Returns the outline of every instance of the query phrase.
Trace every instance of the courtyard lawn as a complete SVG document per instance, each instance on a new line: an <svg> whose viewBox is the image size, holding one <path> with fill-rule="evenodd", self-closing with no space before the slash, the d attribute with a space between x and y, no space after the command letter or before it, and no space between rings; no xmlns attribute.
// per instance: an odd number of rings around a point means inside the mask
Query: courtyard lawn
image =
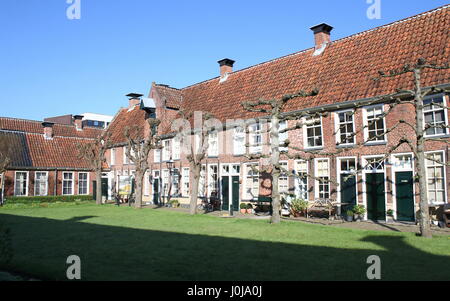
<svg viewBox="0 0 450 301"><path fill-rule="evenodd" d="M0 209L0 222L10 228L14 255L13 260L3 270L25 274L46 280L65 280L67 267L66 260L69 255L80 255L82 280L366 280L367 257L371 255L381 256L382 280L450 280L450 236L441 236L428 240L417 237L412 233L379 232L339 228L293 222L283 222L279 225L271 225L266 221L218 218L203 215L190 216L183 213L157 209L136 210L128 207L98 206L91 204L82 204L77 206L65 205L43 208Z"/></svg>

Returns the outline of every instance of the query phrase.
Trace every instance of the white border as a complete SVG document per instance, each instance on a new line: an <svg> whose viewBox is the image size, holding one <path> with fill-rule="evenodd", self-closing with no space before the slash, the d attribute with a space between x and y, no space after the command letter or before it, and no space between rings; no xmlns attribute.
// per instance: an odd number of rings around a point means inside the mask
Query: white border
<svg viewBox="0 0 450 301"><path fill-rule="evenodd" d="M38 195L41 196L48 196L48 178L49 172L47 171L35 171L34 180L34 196L38 196L36 194L36 186L37 180L36 182L37 177L37 173L45 173L46 175L46 188L45 195Z"/></svg>
<svg viewBox="0 0 450 301"><path fill-rule="evenodd" d="M75 179L74 172L62 172L62 181L61 185L62 185L61 195L75 195L74 193L74 189ZM72 194L64 194L64 174L72 174Z"/></svg>
<svg viewBox="0 0 450 301"><path fill-rule="evenodd" d="M391 165L392 187L392 200L394 215L394 219L397 219L397 205L396 182L396 173L399 172L411 172L413 173L413 177L414 180L415 173L415 165L414 154L412 153L395 153L397 154L392 154L390 158L391 162L395 162L395 157L402 156L411 156L411 160L412 166L410 169L399 169L394 166L396 165ZM416 212L416 187L415 182L413 179L413 192L414 212L414 217L415 221L417 219Z"/></svg>
<svg viewBox="0 0 450 301"><path fill-rule="evenodd" d="M29 176L29 172L27 171L15 171L14 184L14 196L24 197L28 197L29 193ZM17 173L25 173L27 174L26 183L26 194L24 195L16 195L16 187L17 177Z"/></svg>
<svg viewBox="0 0 450 301"><path fill-rule="evenodd" d="M368 218L367 195L366 186L366 174L371 173L380 173L382 172L374 171L369 171L364 168L362 172L362 182L363 204L366 209L366 212L364 218L366 221ZM387 182L386 161L385 159L383 172L384 176L384 180L385 206L385 210L387 210ZM381 155L368 155L366 156L362 156L361 158L362 162L361 163L363 168L367 165L367 159L376 158L382 158L385 156ZM387 221L387 216L385 211L385 221Z"/></svg>

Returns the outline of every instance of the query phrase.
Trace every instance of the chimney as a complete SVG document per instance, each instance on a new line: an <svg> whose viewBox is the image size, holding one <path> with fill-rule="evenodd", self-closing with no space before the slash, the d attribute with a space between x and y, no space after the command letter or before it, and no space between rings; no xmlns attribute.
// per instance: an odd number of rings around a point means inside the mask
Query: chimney
<svg viewBox="0 0 450 301"><path fill-rule="evenodd" d="M78 131L81 131L83 128L82 119L83 121L84 116L80 115L74 115L73 117L75 126Z"/></svg>
<svg viewBox="0 0 450 301"><path fill-rule="evenodd" d="M126 95L129 99L129 109L141 103L141 96L142 98L143 94L134 93L130 93Z"/></svg>
<svg viewBox="0 0 450 301"><path fill-rule="evenodd" d="M325 23L324 23L311 27L311 29L314 33L315 41L315 48L316 50L323 49L325 48L327 44L331 42L331 39L330 34L333 29L333 27Z"/></svg>
<svg viewBox="0 0 450 301"><path fill-rule="evenodd" d="M49 140L52 139L53 139L53 127L54 123L48 122L43 122L42 125L44 128L44 138Z"/></svg>
<svg viewBox="0 0 450 301"><path fill-rule="evenodd" d="M219 61L218 62L220 66L220 76L223 77L232 72L233 70L233 66L235 62L236 61L226 58Z"/></svg>

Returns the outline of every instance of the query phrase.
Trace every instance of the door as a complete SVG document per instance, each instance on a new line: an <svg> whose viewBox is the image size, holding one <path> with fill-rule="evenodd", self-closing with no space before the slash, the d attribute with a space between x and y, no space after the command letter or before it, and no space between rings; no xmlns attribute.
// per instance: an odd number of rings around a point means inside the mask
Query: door
<svg viewBox="0 0 450 301"><path fill-rule="evenodd" d="M235 211L239 211L239 176L233 176L232 179L232 198L233 210Z"/></svg>
<svg viewBox="0 0 450 301"><path fill-rule="evenodd" d="M384 173L366 173L366 189L367 209L368 219L376 221L386 219L385 212L385 192Z"/></svg>
<svg viewBox="0 0 450 301"><path fill-rule="evenodd" d="M108 198L108 178L102 178L101 181L101 185L102 199L105 200Z"/></svg>
<svg viewBox="0 0 450 301"><path fill-rule="evenodd" d="M160 204L159 203L159 194L160 183L159 178L154 178L153 183L153 203L156 205Z"/></svg>
<svg viewBox="0 0 450 301"><path fill-rule="evenodd" d="M227 211L229 210L229 183L230 179L229 176L226 176L222 177L221 185L222 197L222 210Z"/></svg>
<svg viewBox="0 0 450 301"><path fill-rule="evenodd" d="M397 172L395 180L396 180L396 194L397 216L397 220L402 221L415 221L415 217L414 210L415 210L414 203L414 198L413 185L414 185L412 172Z"/></svg>
<svg viewBox="0 0 450 301"><path fill-rule="evenodd" d="M342 173L340 182L341 188L340 202L346 204L341 206L341 214L346 214L347 211L352 209L357 203L356 177L355 175L347 174L343 174Z"/></svg>

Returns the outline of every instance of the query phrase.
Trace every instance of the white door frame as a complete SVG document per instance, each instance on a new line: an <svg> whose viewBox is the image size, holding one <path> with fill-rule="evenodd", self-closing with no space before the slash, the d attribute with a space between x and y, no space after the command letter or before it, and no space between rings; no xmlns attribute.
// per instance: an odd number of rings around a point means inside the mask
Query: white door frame
<svg viewBox="0 0 450 301"><path fill-rule="evenodd" d="M391 173L393 186L392 189L392 198L393 204L394 218L397 219L397 205L396 184L396 173L399 172L412 172L413 174L413 179L414 177L415 165L414 154L412 153L395 153L397 154L392 154L390 158L391 162L395 162L395 157L402 156L411 156L412 167L407 169L401 168L396 167L395 165L391 165ZM414 217L416 221L416 203L415 184L413 181L413 191L414 213Z"/></svg>
<svg viewBox="0 0 450 301"><path fill-rule="evenodd" d="M384 181L385 207L386 210L387 206L387 180L386 165L386 161L385 159L383 171L371 171L367 170L364 168L362 171L362 182L363 204L366 208L366 212L364 218L366 221L368 218L368 209L367 202L366 175L370 173L383 173L384 175ZM367 159L376 158L382 158L385 156L383 155L369 155L365 156L361 156L362 163L362 167L364 167L367 165ZM387 221L387 217L385 213L385 221Z"/></svg>

